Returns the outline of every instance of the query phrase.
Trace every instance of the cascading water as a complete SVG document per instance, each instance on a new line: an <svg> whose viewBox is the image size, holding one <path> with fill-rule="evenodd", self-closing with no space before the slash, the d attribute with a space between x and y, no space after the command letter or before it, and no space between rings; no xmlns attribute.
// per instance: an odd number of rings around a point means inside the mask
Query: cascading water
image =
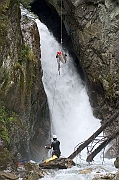
<svg viewBox="0 0 119 180"><path fill-rule="evenodd" d="M47 27L38 20L36 20L38 27L40 36L41 50L41 59L43 71L43 82L44 86L48 99L49 106L51 115L51 134L57 134L58 138L61 142L61 150L63 156L67 157L74 151L74 147L79 143L87 139L91 135L98 129L100 125L100 121L93 116L92 111L86 89L79 76L77 72L73 63L73 59L69 56L67 52L64 52L68 55L67 58L68 59L66 64L61 64L61 73L59 76L58 73L56 56L56 52L61 49L60 44L58 44L56 40L48 30ZM101 174L105 174L109 171L115 171L114 166L110 165L112 161L107 161L107 163L102 167L98 165L90 165L90 170L92 167L92 172L85 174L80 174L79 171L88 165L83 160L83 164L78 167L74 167L70 169L65 170L53 171L48 175L44 177L44 180L85 180L92 180L95 174L99 171ZM82 158L86 159L86 154L84 153Z"/></svg>
<svg viewBox="0 0 119 180"><path fill-rule="evenodd" d="M79 143L87 139L91 135L95 132L100 125L100 121L93 116L85 86L82 81L74 66L73 59L69 56L67 52L65 52L67 55L67 64L61 64L61 73L59 76L58 73L56 56L56 52L61 49L60 45L55 39L52 34L48 31L47 27L38 20L36 20L38 27L40 36L41 50L41 60L43 71L43 82L44 86L48 99L49 106L51 115L51 134L57 134L58 138L61 142L61 149L62 155L66 157L70 155L74 151L74 147Z"/></svg>
<svg viewBox="0 0 119 180"><path fill-rule="evenodd" d="M43 81L46 93L48 98L49 106L51 114L51 120L52 124L51 126L52 134L57 134L58 138L61 142L61 147L62 155L69 156L73 152L74 148L78 143L83 141L95 132L100 125L100 121L93 116L85 86L83 84L77 73L73 63L73 59L69 56L67 52L66 52L68 56L68 60L66 64L61 64L61 75L58 75L56 57L55 59L56 53L61 48L60 46L52 35L48 30L46 26L44 25L37 19L36 21L38 26L40 36L41 52L42 52L41 57L43 72ZM99 164L95 165L88 165L92 171L86 174L81 174L78 172L87 167L87 163L83 161L83 163L79 167L77 166L70 169L64 170L52 171L43 178L45 180L87 180L91 180L97 172L101 174L105 174L112 171L114 172L116 171L113 164L114 160L108 161L107 160L103 166ZM32 14L31 14L21 7L22 13L32 18L34 18ZM85 153L83 158L86 158ZM18 178L20 180L23 178ZM96 175L99 176L99 174Z"/></svg>

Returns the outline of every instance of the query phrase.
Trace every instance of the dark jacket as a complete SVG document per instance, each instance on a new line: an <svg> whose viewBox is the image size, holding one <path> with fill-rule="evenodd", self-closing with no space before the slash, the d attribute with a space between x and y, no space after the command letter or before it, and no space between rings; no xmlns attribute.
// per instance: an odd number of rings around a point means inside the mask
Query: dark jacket
<svg viewBox="0 0 119 180"><path fill-rule="evenodd" d="M60 149L60 142L56 139L57 140L53 140L53 142L51 144L51 148L53 148L52 156L55 155L59 158L60 154L61 154Z"/></svg>
<svg viewBox="0 0 119 180"><path fill-rule="evenodd" d="M54 139L53 142L52 142L50 147L46 146L47 149L49 149L53 148L52 156L55 155L59 158L60 154L61 154L60 149L60 142L56 139Z"/></svg>
<svg viewBox="0 0 119 180"><path fill-rule="evenodd" d="M56 139L57 140L53 140L53 142L51 144L51 148L53 148L53 150L57 150L60 151L60 142Z"/></svg>

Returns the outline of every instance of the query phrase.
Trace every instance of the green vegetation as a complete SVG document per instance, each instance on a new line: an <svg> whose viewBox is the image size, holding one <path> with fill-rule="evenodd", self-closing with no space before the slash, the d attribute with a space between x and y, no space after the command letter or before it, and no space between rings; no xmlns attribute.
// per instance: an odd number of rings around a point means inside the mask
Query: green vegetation
<svg viewBox="0 0 119 180"><path fill-rule="evenodd" d="M8 127L9 125L13 125L12 124L15 119L11 116L9 116L9 111L8 113L4 106L1 106L0 109L0 136L3 140L7 141L8 145L10 142L9 134Z"/></svg>
<svg viewBox="0 0 119 180"><path fill-rule="evenodd" d="M16 62L14 66L14 70L16 71L19 70L23 75L23 70L22 65L18 62Z"/></svg>
<svg viewBox="0 0 119 180"><path fill-rule="evenodd" d="M20 54L19 61L20 62L29 60L34 61L35 61L35 57L33 53L33 52L28 44L25 44L22 49Z"/></svg>
<svg viewBox="0 0 119 180"><path fill-rule="evenodd" d="M5 39L4 38L6 37L7 31L8 17L8 11L7 13L9 6L10 0L5 0L1 2L0 5L0 47L3 41L4 42Z"/></svg>
<svg viewBox="0 0 119 180"><path fill-rule="evenodd" d="M9 164L12 160L11 161L12 157L12 156L10 152L5 148L0 152L0 170L5 170L7 168L8 162Z"/></svg>
<svg viewBox="0 0 119 180"><path fill-rule="evenodd" d="M31 8L30 3L33 1L31 0L18 0L26 9L30 10Z"/></svg>
<svg viewBox="0 0 119 180"><path fill-rule="evenodd" d="M24 85L24 77L25 79L24 74L24 70L22 66L21 61L17 62L16 62L14 66L14 73L18 75L19 73L20 77L20 86L23 87Z"/></svg>

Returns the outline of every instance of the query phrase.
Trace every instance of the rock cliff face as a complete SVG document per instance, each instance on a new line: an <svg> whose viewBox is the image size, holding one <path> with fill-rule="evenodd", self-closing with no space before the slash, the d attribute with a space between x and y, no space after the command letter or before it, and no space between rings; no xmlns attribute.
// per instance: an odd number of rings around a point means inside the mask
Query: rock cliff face
<svg viewBox="0 0 119 180"><path fill-rule="evenodd" d="M39 34L36 23L23 15L21 19L20 5L16 0L5 0L0 3L0 136L6 143L10 151L14 154L20 153L22 158L32 159L37 160L40 158L40 153L43 149L44 144L49 134L49 127L50 123L49 118L49 114L46 95L43 88L42 79L42 70L40 60L40 41Z"/></svg>
<svg viewBox="0 0 119 180"><path fill-rule="evenodd" d="M72 39L76 53L84 68L88 79L90 101L93 108L94 114L97 117L103 119L117 110L119 106L119 64L118 66L119 58L119 50L118 52L119 44L119 1L107 0L98 0L100 1L92 0L67 0L62 2L62 18L68 33ZM61 17L61 0L46 0L49 4L53 5Z"/></svg>
<svg viewBox="0 0 119 180"><path fill-rule="evenodd" d="M47 101L42 82L42 71L40 62L39 43L40 40L36 24L28 18L24 16L21 18L19 3L15 0L2 0L0 3L0 138L6 142L4 146L9 146L9 150L12 150L13 154L20 152L22 158L31 158L37 161L42 155L43 151L42 147L49 134L49 115ZM94 115L102 119L105 119L118 109L119 105L119 67L118 63L119 54L118 50L119 42L119 1L115 0L66 0L62 2L62 18L68 34L71 38L74 46L75 51L79 60L83 66L88 80L89 93L91 105L93 107ZM53 5L61 17L61 0L44 0L51 9ZM21 26L20 23L20 17L21 19Z"/></svg>
<svg viewBox="0 0 119 180"><path fill-rule="evenodd" d="M49 21L51 15L51 14L55 13L52 16L53 21L56 17L55 9L61 18L62 13L62 19L68 34L71 38L76 53L79 61L82 65L86 75L88 82L88 90L91 105L93 109L94 115L102 120L108 119L111 115L118 110L119 106L119 50L118 52L119 46L119 1L117 0L71 0L67 0L63 1L59 0L44 0L39 1L37 0L33 2L39 3L37 7L33 8L36 13L41 15L44 22L47 23L47 16ZM116 121L114 126L107 129L108 134L112 133L117 127ZM60 27L55 25L55 29L59 34ZM48 7L51 10L48 17ZM49 27L52 26L52 21L49 22ZM60 24L60 20L56 22Z"/></svg>

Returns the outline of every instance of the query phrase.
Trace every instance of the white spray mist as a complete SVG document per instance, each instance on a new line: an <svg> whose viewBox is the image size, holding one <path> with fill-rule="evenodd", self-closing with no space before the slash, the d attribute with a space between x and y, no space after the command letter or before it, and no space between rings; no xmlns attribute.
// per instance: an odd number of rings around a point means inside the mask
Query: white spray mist
<svg viewBox="0 0 119 180"><path fill-rule="evenodd" d="M60 50L61 48L59 44L48 30L47 27L38 20L36 20L39 30L40 35L41 53L41 60L43 71L43 82L44 86L48 99L49 106L51 115L52 128L52 134L56 134L61 142L61 149L62 155L66 157L70 155L74 151L74 147L79 143L87 139L91 135L95 132L100 125L100 121L93 116L91 107L89 102L89 98L85 88L82 84L79 75L78 75L74 66L73 59L66 53L68 55L67 58L68 59L66 64L61 64L61 73L59 76L58 73L56 56L56 52Z"/></svg>

